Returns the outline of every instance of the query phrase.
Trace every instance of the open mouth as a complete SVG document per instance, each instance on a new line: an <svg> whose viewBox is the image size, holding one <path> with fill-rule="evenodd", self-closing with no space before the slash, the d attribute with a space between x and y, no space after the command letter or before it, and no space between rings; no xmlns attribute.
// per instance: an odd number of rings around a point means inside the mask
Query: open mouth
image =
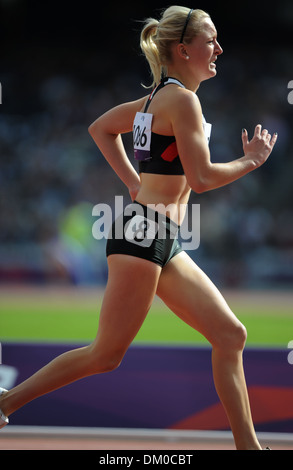
<svg viewBox="0 0 293 470"><path fill-rule="evenodd" d="M217 59L216 57L214 60L210 62L210 66L214 67L215 69L216 67L216 63L215 63Z"/></svg>

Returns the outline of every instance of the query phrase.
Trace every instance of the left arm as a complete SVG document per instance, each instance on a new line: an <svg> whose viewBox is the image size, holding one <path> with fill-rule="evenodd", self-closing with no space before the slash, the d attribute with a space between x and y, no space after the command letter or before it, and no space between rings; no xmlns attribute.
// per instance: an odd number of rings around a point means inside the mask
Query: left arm
<svg viewBox="0 0 293 470"><path fill-rule="evenodd" d="M123 183L127 186L132 200L134 200L140 187L140 180L139 176L130 162L128 158L122 141L121 134L131 132L136 112L140 111L146 98L141 99L133 102L123 104L116 107L107 112L91 124L88 129L91 136L112 168Z"/></svg>

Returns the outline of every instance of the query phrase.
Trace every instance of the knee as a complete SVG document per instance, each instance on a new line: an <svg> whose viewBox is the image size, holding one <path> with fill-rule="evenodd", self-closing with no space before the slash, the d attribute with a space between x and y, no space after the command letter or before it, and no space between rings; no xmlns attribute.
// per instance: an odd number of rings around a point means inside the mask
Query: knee
<svg viewBox="0 0 293 470"><path fill-rule="evenodd" d="M218 340L214 346L224 352L239 352L243 351L246 343L247 337L247 331L245 327L241 322L237 322L232 324L223 331L219 336Z"/></svg>
<svg viewBox="0 0 293 470"><path fill-rule="evenodd" d="M239 323L234 329L233 335L234 335L232 342L232 344L236 350L241 351L244 349L246 343L247 337L247 331L244 325L240 322Z"/></svg>
<svg viewBox="0 0 293 470"><path fill-rule="evenodd" d="M97 351L93 348L90 355L89 360L89 366L92 375L96 374L109 372L117 369L120 365L124 356L125 352L115 351L110 352L102 351Z"/></svg>
<svg viewBox="0 0 293 470"><path fill-rule="evenodd" d="M123 357L123 355L115 354L111 354L113 355L109 355L109 357L105 357L103 361L102 360L98 366L98 373L101 372L109 372L113 371L119 367L122 361Z"/></svg>

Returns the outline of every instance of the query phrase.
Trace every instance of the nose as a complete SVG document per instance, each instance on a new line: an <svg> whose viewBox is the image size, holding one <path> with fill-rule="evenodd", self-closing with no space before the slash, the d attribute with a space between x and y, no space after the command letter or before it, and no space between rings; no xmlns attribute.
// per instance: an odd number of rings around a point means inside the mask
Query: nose
<svg viewBox="0 0 293 470"><path fill-rule="evenodd" d="M223 52L223 50L218 41L216 41L215 47L215 51L216 55L221 55Z"/></svg>

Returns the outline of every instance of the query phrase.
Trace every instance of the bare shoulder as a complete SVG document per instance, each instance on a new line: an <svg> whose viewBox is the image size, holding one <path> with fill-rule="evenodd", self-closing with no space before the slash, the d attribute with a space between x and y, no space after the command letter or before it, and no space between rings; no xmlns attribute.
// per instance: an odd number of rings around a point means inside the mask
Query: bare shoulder
<svg viewBox="0 0 293 470"><path fill-rule="evenodd" d="M202 110L200 102L198 96L193 92L189 90L181 88L177 88L179 89L174 89L172 95L171 92L168 101L168 105L170 118L173 126L178 127L176 126L184 124L194 128L197 125L202 125Z"/></svg>

